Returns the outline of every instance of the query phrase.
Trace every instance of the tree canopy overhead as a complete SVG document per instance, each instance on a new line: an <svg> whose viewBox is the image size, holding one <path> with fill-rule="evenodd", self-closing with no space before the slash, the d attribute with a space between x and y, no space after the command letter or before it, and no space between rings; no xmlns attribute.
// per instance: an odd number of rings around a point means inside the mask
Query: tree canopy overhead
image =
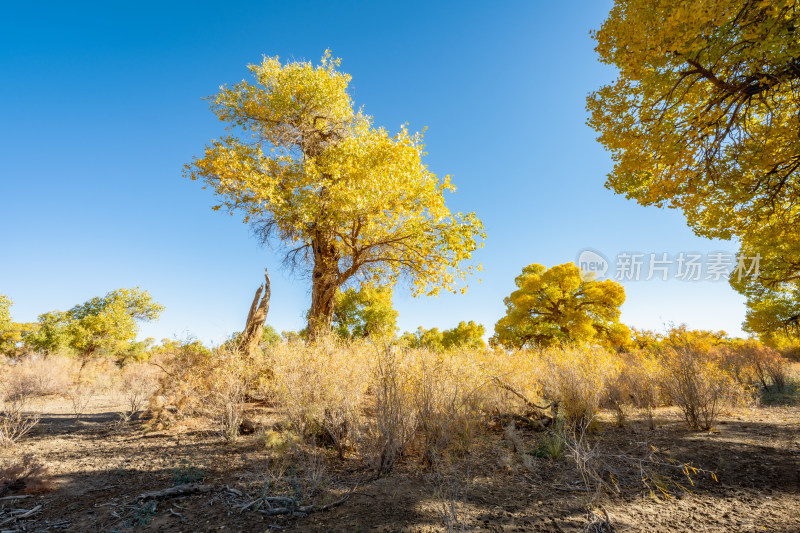
<svg viewBox="0 0 800 533"><path fill-rule="evenodd" d="M744 329L763 335L797 321L800 269L800 57L800 4L794 0L616 0L608 19L594 36L601 61L619 68L618 79L588 97L589 123L600 133L599 140L612 154L615 164L606 186L643 204L681 208L693 230L701 236L740 240L743 256L763 258L761 275L746 280L730 278L732 286L747 297L748 313Z"/></svg>
<svg viewBox="0 0 800 533"><path fill-rule="evenodd" d="M422 133L411 134L404 128L394 135L374 125L371 117L355 111L347 89L351 77L337 70L341 62L327 52L317 67L307 62L281 63L277 57L266 57L261 64L248 66L255 79L238 83L210 98L212 110L228 125L229 134L206 147L205 154L186 167L186 175L212 188L221 201L215 208L243 214L265 242L280 242L289 249L286 259L294 266L308 265L312 280L312 295L307 332L312 339L318 327L331 327L336 290L355 276L391 285L401 277L409 279L415 294L436 294L442 289L455 291L472 267L461 268L462 261L469 260L484 234L481 222L474 214L452 213L445 204L444 193L455 190L448 176L441 180L423 164Z"/></svg>
<svg viewBox="0 0 800 533"><path fill-rule="evenodd" d="M600 134L599 141L612 152L615 164L606 186L644 205L666 205L682 210L694 231L702 236L755 238L768 226L771 233L795 232L800 220L800 7L795 0L692 0L616 0L608 19L594 36L601 61L618 67L618 79L589 96L590 123Z"/></svg>
<svg viewBox="0 0 800 533"><path fill-rule="evenodd" d="M538 264L529 264L515 280L518 289L505 299L506 313L495 325L495 335L490 339L493 344L508 348L543 347L567 343L596 343L613 349L628 344L630 335L628 328L619 322L620 306L624 303L625 293L622 285L612 280L598 281L586 278L575 264L567 263L548 268Z"/></svg>

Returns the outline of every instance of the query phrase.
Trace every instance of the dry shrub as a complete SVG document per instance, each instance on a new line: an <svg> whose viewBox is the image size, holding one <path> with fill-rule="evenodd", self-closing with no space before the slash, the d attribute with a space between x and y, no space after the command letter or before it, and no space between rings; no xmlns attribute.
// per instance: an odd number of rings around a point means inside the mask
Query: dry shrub
<svg viewBox="0 0 800 533"><path fill-rule="evenodd" d="M158 380L158 386L149 403L150 419L147 424L147 428L162 428L171 425L175 419L185 416L203 416L213 421L217 432L228 443L238 439L243 421L244 402L259 391L258 385L270 372L266 358L259 355L248 355L240 352L235 342L228 342L212 351L192 339L182 342L174 342L156 352L148 363L155 371L154 377ZM136 379L152 380L149 373Z"/></svg>
<svg viewBox="0 0 800 533"><path fill-rule="evenodd" d="M740 404L745 398L745 391L730 372L726 370L717 358L709 354L697 353L687 349L670 349L666 349L662 357L664 370L662 384L665 391L674 404L681 409L690 428L707 430L711 429L718 416L724 408Z"/></svg>
<svg viewBox="0 0 800 533"><path fill-rule="evenodd" d="M0 373L6 391L12 391L16 395L22 395L31 398L62 394L67 390L71 382L70 377L78 369L78 363L73 359L63 356L55 355L45 358L38 355L31 355L20 360L14 364L5 365Z"/></svg>
<svg viewBox="0 0 800 533"><path fill-rule="evenodd" d="M399 350L388 349L381 352L372 375L373 409L373 416L367 419L363 452L368 462L379 475L391 472L397 460L405 451L415 434L417 427L417 421L413 404L413 395L409 381L408 360L404 360Z"/></svg>
<svg viewBox="0 0 800 533"><path fill-rule="evenodd" d="M9 447L17 443L20 439L31 431L38 423L40 419L40 415L36 413L31 414L26 412L26 409L28 401L27 397L21 396L6 397L3 403L3 409L0 413L0 446Z"/></svg>
<svg viewBox="0 0 800 533"><path fill-rule="evenodd" d="M159 372L157 368L152 365L145 363L138 362L127 365L122 369L121 376L120 391L128 411L125 415L125 419L127 420L134 416L143 409L152 396L157 392L159 384Z"/></svg>
<svg viewBox="0 0 800 533"><path fill-rule="evenodd" d="M421 456L424 463L434 466L447 452L453 452L458 455L466 455L479 424L480 394L483 390L480 379L474 372L470 372L473 353L468 351L433 354L422 351L412 351L405 356L412 359L411 385L416 418L418 422Z"/></svg>
<svg viewBox="0 0 800 533"><path fill-rule="evenodd" d="M662 370L660 361L655 355L642 351L631 353L618 354L621 365L620 372L608 383L607 399L616 412L619 424L625 423L628 407L634 407L644 411L650 428L655 428L653 409L662 404L663 402L660 392L661 388L661 376Z"/></svg>
<svg viewBox="0 0 800 533"><path fill-rule="evenodd" d="M175 342L154 354L149 363L160 371L158 375L159 384L156 393L151 396L148 407L150 418L147 424L150 429L162 429L172 424L174 419L188 414L200 414L202 406L201 395L196 391L205 389L204 381L207 377L213 358L212 352L199 343L190 339L183 342Z"/></svg>
<svg viewBox="0 0 800 533"><path fill-rule="evenodd" d="M716 354L724 365L728 368L739 382L746 385L760 384L766 391L781 392L785 391L788 374L788 360L777 351L756 341L747 341L737 345L720 349Z"/></svg>
<svg viewBox="0 0 800 533"><path fill-rule="evenodd" d="M9 447L15 444L38 424L41 416L37 413L27 413L31 399L36 395L36 389L30 387L31 381L25 378L25 373L15 372L12 368L9 378L0 382L0 400L2 400L2 410L0 414L0 446Z"/></svg>
<svg viewBox="0 0 800 533"><path fill-rule="evenodd" d="M239 436L239 430L243 420L243 407L253 376L251 359L240 352L234 347L226 346L217 350L206 369L197 391L200 396L205 414L215 421L219 433L226 442L235 442Z"/></svg>
<svg viewBox="0 0 800 533"><path fill-rule="evenodd" d="M335 338L322 338L311 344L285 343L271 348L267 358L273 377L267 390L287 418L290 428L307 441L333 445L340 455L356 448L363 459L380 474L389 472L401 456L417 451L422 463L432 466L453 454L457 456L468 452L482 416L492 412L530 412L533 401L545 403L542 398L560 403L566 419L573 420L591 418L600 406L610 382L616 378L622 363L618 356L597 348L573 348L518 352L453 350L442 353L381 347L362 341L345 342Z"/></svg>
<svg viewBox="0 0 800 533"><path fill-rule="evenodd" d="M273 347L268 354L268 365L275 377L268 386L268 393L281 407L292 429L305 439L333 445L341 458L359 438L362 414L366 399L371 371L370 354L375 353L375 348L363 342L346 343L332 336L325 336L312 343L290 342Z"/></svg>
<svg viewBox="0 0 800 533"><path fill-rule="evenodd" d="M70 401L75 418L80 419L86 412L92 401L100 395L113 393L115 385L119 378L119 369L115 363L109 359L96 359L92 360L86 360L78 366L77 362L73 368L78 369L70 375L70 384L63 393Z"/></svg>
<svg viewBox="0 0 800 533"><path fill-rule="evenodd" d="M98 392L94 382L88 379L80 379L67 390L66 394L70 401L74 417L79 420L85 413L89 405Z"/></svg>
<svg viewBox="0 0 800 533"><path fill-rule="evenodd" d="M539 356L543 366L540 378L543 396L550 401L558 402L565 420L569 422L578 422L592 419L601 406L609 386L617 377L621 369L621 361L615 354L598 347L574 347L554 348L541 351Z"/></svg>
<svg viewBox="0 0 800 533"><path fill-rule="evenodd" d="M48 473L48 469L31 455L27 454L21 458L3 465L0 469L0 498L11 492L20 492L24 494L40 494L51 490L53 485L52 481Z"/></svg>
<svg viewBox="0 0 800 533"><path fill-rule="evenodd" d="M466 368L473 368L477 366L477 379L476 383L483 385L481 391L481 405L484 412L505 413L531 413L530 401L542 406L547 403L542 395L542 377L544 370L544 364L538 352L529 350L513 352L507 352L499 350L469 353L476 362ZM457 368L460 362L453 361Z"/></svg>
<svg viewBox="0 0 800 533"><path fill-rule="evenodd" d="M462 463L443 465L435 469L431 477L435 487L434 493L437 503L437 510L447 533L470 531L467 524L468 514L467 498L469 490L470 476L470 465L468 460Z"/></svg>
<svg viewBox="0 0 800 533"><path fill-rule="evenodd" d="M336 337L323 337L310 344L291 342L272 347L266 358L274 376L268 387L268 393L282 409L291 429L308 442L332 445L341 457L348 451L357 450L365 461L380 474L390 471L399 457L410 451L412 443L417 443L422 461L430 464L446 451L465 452L474 433L481 399L477 391L486 380L479 370L478 352L453 352L437 354L423 350L401 350L395 347L382 347L362 340L344 341Z"/></svg>

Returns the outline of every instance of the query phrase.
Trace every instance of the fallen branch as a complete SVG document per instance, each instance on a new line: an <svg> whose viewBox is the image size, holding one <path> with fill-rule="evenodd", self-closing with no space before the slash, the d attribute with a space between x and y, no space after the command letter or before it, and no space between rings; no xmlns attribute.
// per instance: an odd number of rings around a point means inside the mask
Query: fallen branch
<svg viewBox="0 0 800 533"><path fill-rule="evenodd" d="M491 416L491 419L496 420L501 425L507 425L509 422L514 421L526 426L537 431L543 431L551 424L552 419L546 416L543 420L537 420L521 415L513 413L498 413Z"/></svg>
<svg viewBox="0 0 800 533"><path fill-rule="evenodd" d="M164 372L171 377L176 378L176 376L161 365L157 363L152 361L148 361L148 363L159 368L160 369Z"/></svg>
<svg viewBox="0 0 800 533"><path fill-rule="evenodd" d="M342 504L349 499L350 496L357 487L353 487L345 496L338 500L321 506L315 505L301 506L297 506L295 500L284 497L268 497L263 499L267 502L280 502L284 503L284 507L279 507L260 510L258 511L268 516L287 515L292 515L298 517L302 517L315 512L324 511Z"/></svg>
<svg viewBox="0 0 800 533"><path fill-rule="evenodd" d="M42 507L42 505L38 505L30 510L23 510L22 514L17 514L0 522L0 526L13 522L20 519L26 518L39 511Z"/></svg>
<svg viewBox="0 0 800 533"><path fill-rule="evenodd" d="M493 380L497 386L511 393L521 399L529 408L534 409L540 411L544 411L550 408L557 408L558 402L552 402L545 406L540 406L531 401L526 397L522 394L513 388L496 377L494 377Z"/></svg>
<svg viewBox="0 0 800 533"><path fill-rule="evenodd" d="M235 495L241 497L243 496L242 492L236 489L230 487L226 485L225 489L226 491Z"/></svg>
<svg viewBox="0 0 800 533"><path fill-rule="evenodd" d="M13 500L24 499L32 497L31 495L12 495L14 496L10 496L0 497L0 502Z"/></svg>
<svg viewBox="0 0 800 533"><path fill-rule="evenodd" d="M184 484L161 490L144 493L138 496L137 500L155 499L159 499L197 493L205 493L210 491L215 487L212 485L188 484Z"/></svg>

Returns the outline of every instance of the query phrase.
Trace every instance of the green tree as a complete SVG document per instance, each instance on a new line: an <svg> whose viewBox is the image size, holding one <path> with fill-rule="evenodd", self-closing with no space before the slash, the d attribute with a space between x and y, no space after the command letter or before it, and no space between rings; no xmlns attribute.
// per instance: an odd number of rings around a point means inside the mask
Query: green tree
<svg viewBox="0 0 800 533"><path fill-rule="evenodd" d="M398 313L392 307L392 297L393 291L391 286L377 286L372 283L365 283L357 290L351 287L344 291L338 291L335 298L335 307L333 319L334 331L343 338L356 338L393 336L395 332Z"/></svg>
<svg viewBox="0 0 800 533"><path fill-rule="evenodd" d="M273 326L266 324L262 328L262 335L259 345L261 349L281 342L282 340L281 334L278 333ZM233 350L239 349L241 345L242 332L235 332L230 337L223 345L227 348Z"/></svg>
<svg viewBox="0 0 800 533"><path fill-rule="evenodd" d="M35 329L35 325L27 323L17 323L12 321L10 309L14 302L8 296L0 295L0 355L11 356L15 356L19 354L23 338Z"/></svg>
<svg viewBox="0 0 800 533"><path fill-rule="evenodd" d="M506 315L496 323L492 344L510 348L545 346L574 342L587 342L617 348L629 343L630 335L628 328L619 322L620 308L625 299L624 287L613 280L598 281L584 278L580 270L575 264L567 263L547 269L539 264L529 264L515 280L518 289L505 299Z"/></svg>
<svg viewBox="0 0 800 533"><path fill-rule="evenodd" d="M485 330L484 326L473 321L466 322L462 321L455 328L443 330L435 327L428 329L420 327L413 333L405 331L398 341L401 346L412 348L425 349L437 352L443 352L449 349L462 347L474 349L482 349L486 347L483 337Z"/></svg>
<svg viewBox="0 0 800 533"><path fill-rule="evenodd" d="M735 288L747 298L747 310L743 328L747 332L758 335L765 343L772 337L783 335L791 339L800 339L800 280L766 282L759 278L745 277L738 279L732 276L731 283Z"/></svg>
<svg viewBox="0 0 800 533"><path fill-rule="evenodd" d="M96 355L117 355L133 349L132 344L138 332L138 322L156 320L164 307L155 302L147 292L134 287L134 289L121 289L110 292L103 297L96 297L65 312L57 311L40 315L38 330L25 339L32 347L50 353L57 351L65 347L78 353L85 362Z"/></svg>
<svg viewBox="0 0 800 533"><path fill-rule="evenodd" d="M24 323L10 322L5 329L0 329L0 355L11 356L18 356L26 351L26 338L38 329L38 325L34 323Z"/></svg>
<svg viewBox="0 0 800 533"><path fill-rule="evenodd" d="M213 208L242 213L264 242L278 242L288 247L287 262L295 266L306 265L311 271L312 288L307 333L312 340L318 329L332 326L336 290L355 276L392 285L402 276L410 281L415 295L437 293L442 289L453 290L472 268L461 268L461 263L470 259L484 233L482 224L474 214L451 213L445 204L444 192L455 190L447 176L442 181L423 164L422 134L411 134L404 128L394 135L373 126L371 117L355 112L347 88L351 77L337 70L341 62L326 53L318 67L306 62L281 63L277 58L267 58L259 65L249 65L256 82L245 81L223 89L211 99L213 112L229 126L230 134L208 146L203 157L186 166L185 174L213 189L221 203Z"/></svg>
<svg viewBox="0 0 800 533"><path fill-rule="evenodd" d="M756 240L745 240L741 243L740 258L740 266L733 270L729 279L731 286L746 297L747 313L743 327L745 331L758 335L765 342L776 336L786 336L790 339L800 339L800 233L793 236L780 236L765 232Z"/></svg>
<svg viewBox="0 0 800 533"><path fill-rule="evenodd" d="M483 339L485 332L484 326L473 321L467 322L461 321L457 327L444 331L442 335L442 344L444 349L448 349L462 347L474 349L484 349L486 345Z"/></svg>
<svg viewBox="0 0 800 533"><path fill-rule="evenodd" d="M102 297L96 297L67 311L67 329L70 339L69 345L86 359L101 352L114 354L127 349L138 333L137 322L155 320L163 310L163 306L155 302L147 292L134 287L134 289L120 289L109 293Z"/></svg>
<svg viewBox="0 0 800 533"><path fill-rule="evenodd" d="M442 331L435 327L427 329L420 326L414 333L406 332L400 337L399 342L401 346L405 346L411 348L431 350L438 353L444 351L444 336Z"/></svg>
<svg viewBox="0 0 800 533"><path fill-rule="evenodd" d="M69 320L68 313L59 311L53 311L39 315L36 330L32 332L25 337L25 343L33 349L48 354L52 354L60 351L69 349L70 339L70 334L67 329Z"/></svg>
<svg viewBox="0 0 800 533"><path fill-rule="evenodd" d="M271 346L281 342L281 335L277 332L273 326L266 324L268 325L264 325L262 333L262 344L267 346Z"/></svg>

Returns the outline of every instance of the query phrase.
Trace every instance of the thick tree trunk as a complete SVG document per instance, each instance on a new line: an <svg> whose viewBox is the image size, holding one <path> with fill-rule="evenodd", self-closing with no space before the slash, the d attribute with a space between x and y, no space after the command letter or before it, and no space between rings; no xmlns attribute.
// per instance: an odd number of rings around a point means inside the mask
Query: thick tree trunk
<svg viewBox="0 0 800 533"><path fill-rule="evenodd" d="M314 254L314 264L312 276L312 300L308 315L307 334L307 339L312 341L326 331L330 330L334 311L334 297L339 284L339 253L335 243L330 240L322 238L316 238L312 243Z"/></svg>
<svg viewBox="0 0 800 533"><path fill-rule="evenodd" d="M307 337L310 340L314 340L322 333L330 329L334 312L334 296L337 285L331 282L329 278L320 277L319 280L315 278L312 289L312 303L308 314Z"/></svg>
<svg viewBox="0 0 800 533"><path fill-rule="evenodd" d="M271 293L270 279L266 267L265 269L265 283L257 289L248 316L246 324L241 336L239 347L244 355L252 355L257 353L263 334L263 328L268 312Z"/></svg>

